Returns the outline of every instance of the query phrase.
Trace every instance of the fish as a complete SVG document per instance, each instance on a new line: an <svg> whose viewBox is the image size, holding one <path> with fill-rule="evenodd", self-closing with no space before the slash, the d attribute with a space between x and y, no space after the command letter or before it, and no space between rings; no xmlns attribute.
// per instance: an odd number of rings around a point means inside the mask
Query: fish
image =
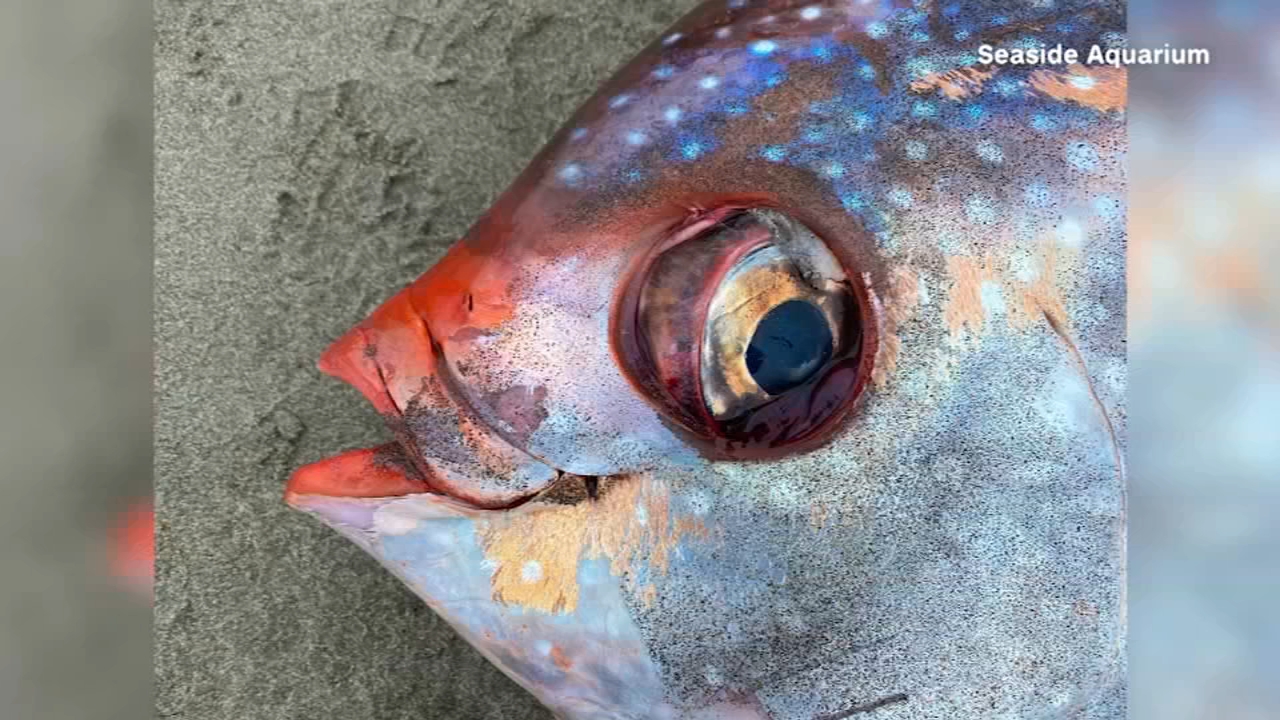
<svg viewBox="0 0 1280 720"><path fill-rule="evenodd" d="M692 10L601 85L443 257L330 345L317 367L361 392L385 420L391 440L302 466L288 479L284 499L364 549L500 669L560 718L827 720L875 713L898 718L1123 717L1125 689L1125 67L980 64L979 48L1124 46L1123 3L1074 0L1008 3L983 0L711 0Z"/></svg>

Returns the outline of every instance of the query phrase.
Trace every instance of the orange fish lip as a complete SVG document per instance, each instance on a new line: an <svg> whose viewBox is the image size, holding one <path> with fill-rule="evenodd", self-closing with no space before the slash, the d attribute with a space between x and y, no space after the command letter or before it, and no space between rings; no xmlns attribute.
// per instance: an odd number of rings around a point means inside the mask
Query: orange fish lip
<svg viewBox="0 0 1280 720"><path fill-rule="evenodd" d="M564 502L556 499L574 496L593 501L597 500L601 484L625 475L591 476L578 475L555 467L556 479L545 488L524 495L508 502L477 504L417 478L395 456L404 451L395 442L383 446L351 450L298 468L287 481L284 496L286 504L303 510L308 498L321 497L335 499L370 500L391 500L417 495L429 495L468 511L495 512L511 510L540 499Z"/></svg>

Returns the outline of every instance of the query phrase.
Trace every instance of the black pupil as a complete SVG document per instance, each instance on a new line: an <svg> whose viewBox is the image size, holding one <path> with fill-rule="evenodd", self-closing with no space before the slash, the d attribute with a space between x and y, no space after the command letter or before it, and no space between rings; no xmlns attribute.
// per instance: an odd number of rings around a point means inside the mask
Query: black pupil
<svg viewBox="0 0 1280 720"><path fill-rule="evenodd" d="M833 338L825 316L813 305L805 301L793 300L782 303L770 310L759 323L746 352L747 368L758 385L769 394L778 395L807 382L827 361L833 353Z"/></svg>

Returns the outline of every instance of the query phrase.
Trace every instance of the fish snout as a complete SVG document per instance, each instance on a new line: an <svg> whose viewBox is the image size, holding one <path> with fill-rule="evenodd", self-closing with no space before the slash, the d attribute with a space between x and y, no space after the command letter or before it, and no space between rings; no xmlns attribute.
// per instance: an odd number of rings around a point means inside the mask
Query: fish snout
<svg viewBox="0 0 1280 720"><path fill-rule="evenodd" d="M376 448L355 450L299 469L290 480L286 495L318 494L346 497L376 497L428 492L442 494L478 508L512 507L552 484L560 473L506 440L477 414L443 361L439 347L413 299L423 288L412 286L393 297L329 347L318 362L319 369L352 385L372 403L394 434L397 442Z"/></svg>

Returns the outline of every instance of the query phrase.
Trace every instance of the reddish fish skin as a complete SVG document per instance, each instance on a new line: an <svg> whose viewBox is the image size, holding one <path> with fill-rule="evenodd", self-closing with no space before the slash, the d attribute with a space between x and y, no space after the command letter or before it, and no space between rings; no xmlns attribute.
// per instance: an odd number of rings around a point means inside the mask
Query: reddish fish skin
<svg viewBox="0 0 1280 720"><path fill-rule="evenodd" d="M400 458L358 450L301 469L285 495L371 552L502 669L565 717L805 719L894 704L901 717L1069 716L1118 675L1123 643L1121 464L1119 443L1089 372L1123 362L1123 99L1123 73L976 67L969 57L979 41L1099 43L1122 33L1123 12L1112 2L1001 3L833 0L813 2L706 2L605 83L445 258L325 351L320 368L354 385L383 415L399 441ZM844 266L864 317L869 351L846 400L851 411L812 444L747 463L679 421L635 372L626 299L655 251L733 205L780 209L813 230ZM601 476L602 502L564 509L540 496L568 475Z"/></svg>

